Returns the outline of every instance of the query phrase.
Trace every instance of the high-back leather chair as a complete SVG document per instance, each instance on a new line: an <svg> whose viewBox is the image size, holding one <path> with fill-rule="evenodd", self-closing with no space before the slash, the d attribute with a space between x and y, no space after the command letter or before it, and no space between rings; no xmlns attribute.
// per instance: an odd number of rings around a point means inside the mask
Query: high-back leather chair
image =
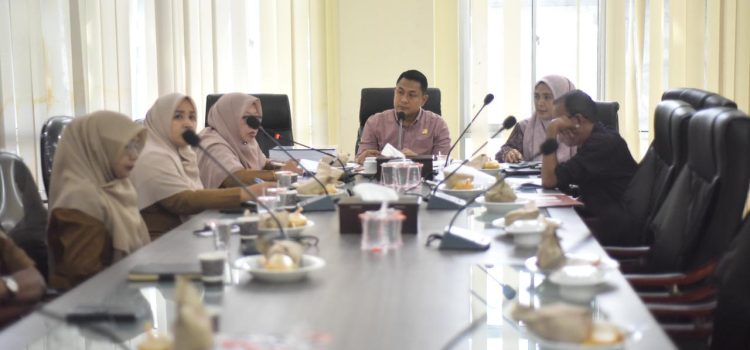
<svg viewBox="0 0 750 350"><path fill-rule="evenodd" d="M655 137L626 190L624 194L625 206L633 217L636 229L631 237L622 240L624 245L649 245L653 239L645 226L650 220L654 213L658 210L685 162L687 153L687 125L695 110L685 101L661 101L656 108L654 118L654 129Z"/></svg>
<svg viewBox="0 0 750 350"><path fill-rule="evenodd" d="M47 195L49 195L49 191L50 179L52 171L52 165L57 145L62 136L62 133L65 128L74 118L67 116L55 116L48 119L44 124L42 128L40 140L41 152L41 157L42 175L43 181Z"/></svg>
<svg viewBox="0 0 750 350"><path fill-rule="evenodd" d="M654 240L648 259L650 270L657 272L685 271L698 268L718 259L726 250L739 226L750 179L750 159L747 155L750 150L750 118L739 110L722 107L697 111L689 121L688 130L688 151L686 163L656 214L650 227L654 235Z"/></svg>
<svg viewBox="0 0 750 350"><path fill-rule="evenodd" d="M750 218L746 218L732 244L732 250L726 254L717 268L716 272L719 288L716 308L713 323L713 332L711 349L747 349L750 344L750 293L750 251Z"/></svg>
<svg viewBox="0 0 750 350"><path fill-rule="evenodd" d="M726 98L718 94L712 92L694 88L676 88L665 91L662 95L662 100L682 100L692 105L694 109L698 110L715 107L725 107L737 109L737 104L733 101Z"/></svg>
<svg viewBox="0 0 750 350"><path fill-rule="evenodd" d="M32 174L21 158L10 152L0 151L0 225L5 233L35 261L37 268L46 279L48 268L48 258L46 233L47 217L47 211L43 203Z"/></svg>
<svg viewBox="0 0 750 350"><path fill-rule="evenodd" d="M284 146L293 146L293 133L291 111L289 99L287 95L283 94L249 94L258 98L261 102L263 115L262 122L262 126L272 137L278 134L281 136L277 141ZM270 148L275 147L275 143L262 133L258 133L256 139L263 153L268 157ZM208 113L213 105L223 94L208 94L206 101L206 127L208 127Z"/></svg>
<svg viewBox="0 0 750 350"><path fill-rule="evenodd" d="M619 123L618 119L619 103L615 102L595 101L596 106L597 110L597 116L599 120L602 124L619 133Z"/></svg>
<svg viewBox="0 0 750 350"><path fill-rule="evenodd" d="M359 126L355 148L355 155L358 151L359 143L363 129L369 117L377 113L394 108L393 104L394 98L394 88L363 88L361 91L361 96L359 118ZM437 88L428 88L426 93L428 96L428 100L422 108L437 114L441 116L441 91Z"/></svg>

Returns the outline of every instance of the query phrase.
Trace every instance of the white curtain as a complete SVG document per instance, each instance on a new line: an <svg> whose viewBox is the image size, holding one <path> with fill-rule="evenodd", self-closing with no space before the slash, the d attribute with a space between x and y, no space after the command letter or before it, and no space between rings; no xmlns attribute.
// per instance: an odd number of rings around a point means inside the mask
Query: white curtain
<svg viewBox="0 0 750 350"><path fill-rule="evenodd" d="M137 119L143 118L155 99L164 94L177 91L191 95L197 104L200 128L204 124L205 98L207 94L233 92L280 93L290 95L296 140L321 144L328 142L328 131L325 32L325 3L320 1L200 0L119 1L111 0L0 0L0 96L3 102L0 129L0 148L20 154L34 174L38 174L39 136L44 121L55 115L80 115L100 109L116 110ZM312 131L313 123L322 126Z"/></svg>

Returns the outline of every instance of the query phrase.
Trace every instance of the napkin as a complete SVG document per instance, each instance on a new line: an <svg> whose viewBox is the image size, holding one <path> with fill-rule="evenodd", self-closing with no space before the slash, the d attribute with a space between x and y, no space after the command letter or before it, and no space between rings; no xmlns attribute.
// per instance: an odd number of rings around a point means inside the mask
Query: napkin
<svg viewBox="0 0 750 350"><path fill-rule="evenodd" d="M561 303L554 303L534 309L516 304L510 316L515 320L524 322L528 328L541 337L552 341L556 341L572 343L582 343L587 339L593 328L592 313L588 308Z"/></svg>
<svg viewBox="0 0 750 350"><path fill-rule="evenodd" d="M192 285L188 279L181 277L177 277L176 282L176 301L177 315L174 327L175 349L188 350L207 350L213 348L213 333L210 315L203 304L196 288Z"/></svg>
<svg viewBox="0 0 750 350"><path fill-rule="evenodd" d="M498 173L496 181L501 182L501 184L492 188L486 192L484 197L486 202L513 202L518 198L508 183L506 183L503 175L499 174Z"/></svg>
<svg viewBox="0 0 750 350"><path fill-rule="evenodd" d="M536 254L537 260L537 266L543 269L549 269L556 268L565 261L565 257L559 241L559 238L556 233L557 223L544 219L546 224L546 228Z"/></svg>
<svg viewBox="0 0 750 350"><path fill-rule="evenodd" d="M384 186L376 184L370 183L362 183L355 185L352 189L355 195L357 195L361 197L363 201L368 202L393 202L398 200L398 193L394 189Z"/></svg>
<svg viewBox="0 0 750 350"><path fill-rule="evenodd" d="M387 143L381 152L381 155L386 157L397 158L405 158L405 155L389 143Z"/></svg>

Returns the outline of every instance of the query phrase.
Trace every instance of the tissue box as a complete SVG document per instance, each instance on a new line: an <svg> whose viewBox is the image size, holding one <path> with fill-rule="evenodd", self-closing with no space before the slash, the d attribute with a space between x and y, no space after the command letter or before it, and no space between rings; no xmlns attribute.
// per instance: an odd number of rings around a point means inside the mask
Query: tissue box
<svg viewBox="0 0 750 350"><path fill-rule="evenodd" d="M341 233L353 233L362 234L362 224L358 214L368 211L378 210L381 206L381 202L364 202L359 196L343 197L338 203L339 211L339 225ZM416 234L418 231L418 220L419 206L421 202L421 198L416 196L400 196L398 201L389 203L389 208L399 209L405 214L406 218L403 223L402 228L402 233Z"/></svg>
<svg viewBox="0 0 750 350"><path fill-rule="evenodd" d="M422 164L421 175L425 180L433 180L433 155L419 155L417 156L411 156L406 158L416 162ZM385 157L381 156L377 158L377 168L376 179L381 180L381 164L396 158Z"/></svg>

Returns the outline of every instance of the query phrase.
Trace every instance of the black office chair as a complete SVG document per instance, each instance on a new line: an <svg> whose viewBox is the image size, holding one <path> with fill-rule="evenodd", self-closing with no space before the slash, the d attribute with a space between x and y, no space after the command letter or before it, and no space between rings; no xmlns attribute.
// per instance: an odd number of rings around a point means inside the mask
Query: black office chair
<svg viewBox="0 0 750 350"><path fill-rule="evenodd" d="M273 137L278 133L281 137L278 141L282 146L293 146L293 132L291 110L289 99L287 95L283 94L249 94L258 98L261 102L263 113L262 127ZM260 132L256 137L256 139L263 153L268 157L270 148L276 147L273 141ZM208 127L208 113L213 104L224 94L208 94L206 100L206 127Z"/></svg>
<svg viewBox="0 0 750 350"><path fill-rule="evenodd" d="M737 103L722 96L712 92L694 88L676 88L665 91L662 95L662 100L682 100L692 105L694 109L698 110L715 107L724 107L737 109Z"/></svg>
<svg viewBox="0 0 750 350"><path fill-rule="evenodd" d="M394 88L363 88L361 91L361 97L359 117L359 126L355 148L355 155L358 151L358 148L363 129L369 117L377 113L394 108L393 104L394 96ZM429 97L423 108L436 114L441 115L441 93L439 88L428 88L426 93Z"/></svg>
<svg viewBox="0 0 750 350"><path fill-rule="evenodd" d="M619 123L618 119L619 103L617 102L613 102L595 101L597 110L597 116L600 122L607 127L619 133Z"/></svg>
<svg viewBox="0 0 750 350"><path fill-rule="evenodd" d="M46 279L48 270L48 258L46 232L47 218L47 211L44 205L33 177L31 173L20 157L10 152L0 151L0 226L17 245L22 248L35 263L38 270Z"/></svg>
<svg viewBox="0 0 750 350"><path fill-rule="evenodd" d="M654 118L654 127L655 137L624 193L623 198L625 206L631 215L634 223L632 233L627 237L623 237L618 244L625 246L648 246L653 239L646 226L661 205L686 160L687 150L687 129L688 123L694 112L693 108L684 101L661 101L656 108ZM617 256L627 255L628 249L620 249L607 246L607 250Z"/></svg>
<svg viewBox="0 0 750 350"><path fill-rule="evenodd" d="M52 171L52 167L54 156L58 143L62 136L63 131L68 124L73 120L73 117L65 116L55 116L48 119L44 124L42 128L40 140L41 152L41 161L43 182L47 195L49 195L50 179Z"/></svg>
<svg viewBox="0 0 750 350"><path fill-rule="evenodd" d="M732 250L725 255L717 268L716 275L719 286L716 309L713 319L712 329L713 333L711 349L750 349L750 301L748 297L750 293L750 248L750 218L746 218L735 240L732 244Z"/></svg>

